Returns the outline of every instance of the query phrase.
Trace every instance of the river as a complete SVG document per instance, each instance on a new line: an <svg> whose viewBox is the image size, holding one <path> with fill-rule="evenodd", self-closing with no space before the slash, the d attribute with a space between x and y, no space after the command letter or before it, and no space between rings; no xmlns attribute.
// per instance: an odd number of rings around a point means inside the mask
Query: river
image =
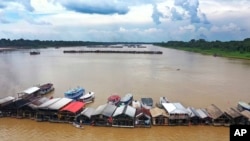
<svg viewBox="0 0 250 141"><path fill-rule="evenodd" d="M205 108L212 104L216 105L223 110L230 107L236 107L238 101L242 100L246 102L250 102L249 92L250 70L250 60L230 59L226 58L209 56L177 50L157 47L148 44L144 50L159 50L163 52L163 55L138 54L95 54L91 53L83 54L64 54L62 50L71 49L81 49L80 47L70 48L54 48L40 49L41 55L30 55L28 50L20 50L0 53L0 83L1 89L0 98L11 95L14 96L18 93L32 86L49 82L53 83L55 87L55 91L47 96L59 97L63 97L63 93L69 89L78 86L82 86L88 91L94 91L96 95L96 99L94 103L87 105L95 108L99 105L106 103L108 95L116 93L122 96L131 92L136 100L142 97L152 97L155 103L158 101L160 96L165 96L172 102L180 102L186 107L190 106L196 108ZM78 129L69 124L41 123L26 119L0 118L0 138L5 141L16 140L81 140L144 140L160 140L181 141L185 140L196 141L229 141L229 127L200 126L164 126L148 128L136 128L132 129L85 126L83 130Z"/></svg>

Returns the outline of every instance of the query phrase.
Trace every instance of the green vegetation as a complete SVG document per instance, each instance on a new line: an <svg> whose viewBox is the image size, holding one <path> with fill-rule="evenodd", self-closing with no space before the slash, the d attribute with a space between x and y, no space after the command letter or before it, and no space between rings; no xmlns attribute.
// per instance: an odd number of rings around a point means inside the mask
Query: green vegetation
<svg viewBox="0 0 250 141"><path fill-rule="evenodd" d="M177 49L194 52L210 55L228 57L244 59L250 59L250 38L248 38L241 41L229 41L225 42L217 41L206 41L202 39L197 40L193 39L188 42L180 41L171 41L159 43L154 43L154 45L156 45L164 47ZM123 44L144 44L146 43L140 42L102 42L80 41L50 41L30 40L20 39L16 40L4 39L0 39L0 48L37 48L56 47L60 47L81 46L89 46L102 45Z"/></svg>
<svg viewBox="0 0 250 141"><path fill-rule="evenodd" d="M10 47L21 48L38 48L55 47L62 47L79 46L84 46L88 45L88 46L92 45L109 44L109 43L94 42L86 41L50 41L30 40L21 39L15 40L5 39L1 39L0 42L0 48L3 47L7 47L12 48Z"/></svg>
<svg viewBox="0 0 250 141"><path fill-rule="evenodd" d="M248 38L242 41L227 41L229 42L214 41L208 42L210 41L206 41L203 39L195 40L193 39L188 42L178 41L171 41L164 43L165 42L160 43L156 43L153 45L156 45L164 47L178 49L193 52L202 53L202 54L218 56L234 58L245 59L250 59L250 38Z"/></svg>
<svg viewBox="0 0 250 141"><path fill-rule="evenodd" d="M38 48L55 47L66 47L83 46L87 46L104 45L122 44L142 44L142 42L130 43L132 42L102 42L84 41L56 41L48 40L44 41L38 40L30 40L20 39L16 40L4 39L0 39L0 48Z"/></svg>

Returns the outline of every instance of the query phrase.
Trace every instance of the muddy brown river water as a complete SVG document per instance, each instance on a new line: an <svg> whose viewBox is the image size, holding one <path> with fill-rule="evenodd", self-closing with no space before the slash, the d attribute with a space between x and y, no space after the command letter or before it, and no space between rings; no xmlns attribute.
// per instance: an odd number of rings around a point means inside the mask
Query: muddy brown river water
<svg viewBox="0 0 250 141"><path fill-rule="evenodd" d="M99 105L106 103L107 97L112 94L116 93L122 96L131 92L136 100L142 97L152 97L156 103L160 96L165 96L172 102L180 102L186 107L191 106L195 108L205 108L213 103L223 110L230 107L235 107L240 99L250 103L250 60L231 59L218 57L209 56L176 50L156 47L148 44L143 50L159 50L163 51L163 55L135 54L63 54L63 51L70 48L58 48L60 49L49 48L40 50L41 54L33 56L29 55L29 50L22 50L0 53L0 83L1 89L0 98L11 95L15 97L17 93L37 84L52 82L55 87L55 91L47 96L59 97L63 97L63 93L70 88L78 86L82 86L88 91L94 91L96 95L96 99L94 103L86 105L95 108ZM84 126L83 130L78 129L69 124L62 124L43 122L42 123L27 119L0 118L0 141L25 141L30 140L45 141L88 140L92 141L101 140L136 140L140 141L155 140L182 141L229 141L229 127L200 126L154 126L151 128L136 128L132 129L122 128L102 127ZM72 49L83 49L81 47Z"/></svg>

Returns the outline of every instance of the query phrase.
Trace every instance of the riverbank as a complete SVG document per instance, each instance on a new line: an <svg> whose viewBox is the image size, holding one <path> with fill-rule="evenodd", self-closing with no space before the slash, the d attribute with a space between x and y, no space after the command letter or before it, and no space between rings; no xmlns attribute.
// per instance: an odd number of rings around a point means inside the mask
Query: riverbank
<svg viewBox="0 0 250 141"><path fill-rule="evenodd" d="M239 59L243 59L250 60L250 51L249 53L243 52L245 53L242 53L238 51L227 51L219 49L214 48L208 49L203 49L194 47L190 48L192 47L178 47L164 46L160 46L160 47L176 49L181 50L187 51L191 52L200 53L204 55L213 55L215 57L223 57Z"/></svg>
<svg viewBox="0 0 250 141"><path fill-rule="evenodd" d="M15 48L0 48L0 52L8 51L12 51L17 49Z"/></svg>

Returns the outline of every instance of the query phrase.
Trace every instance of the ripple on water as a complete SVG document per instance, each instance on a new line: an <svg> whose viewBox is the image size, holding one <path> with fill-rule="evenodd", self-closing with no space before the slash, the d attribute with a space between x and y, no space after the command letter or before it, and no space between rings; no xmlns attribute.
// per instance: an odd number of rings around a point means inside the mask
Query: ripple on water
<svg viewBox="0 0 250 141"><path fill-rule="evenodd" d="M55 123L43 122L37 122L27 119L1 118L0 121L0 133L1 141L25 141L29 140L40 141L76 141L80 140L97 141L103 140L104 141L108 140L111 141L125 141L129 140L140 141L164 140L173 141L211 141L229 141L229 127L198 126L154 126L151 128L124 128L104 127L84 126L84 129L75 128L70 124Z"/></svg>

